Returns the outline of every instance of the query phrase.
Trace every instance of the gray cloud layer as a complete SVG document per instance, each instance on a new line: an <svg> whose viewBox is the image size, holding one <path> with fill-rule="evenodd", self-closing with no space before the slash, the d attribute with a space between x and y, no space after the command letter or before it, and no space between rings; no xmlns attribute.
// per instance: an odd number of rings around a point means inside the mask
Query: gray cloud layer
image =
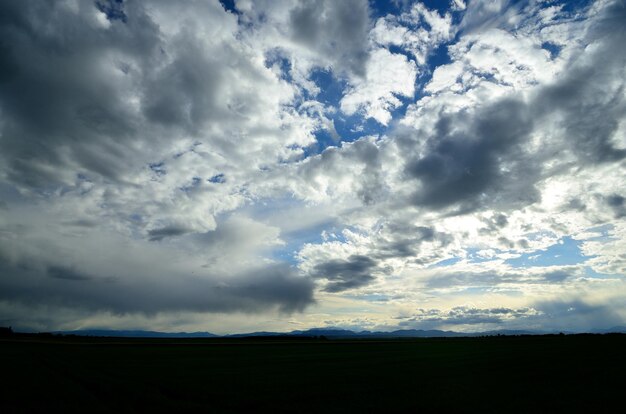
<svg viewBox="0 0 626 414"><path fill-rule="evenodd" d="M522 204L528 204L536 200L538 196L532 186L538 168L526 154L522 145L532 130L533 121L523 103L511 100L506 100L494 104L469 117L463 113L441 117L437 122L435 135L429 139L426 155L407 163L407 174L419 180L420 186L412 198L413 203L435 209L444 208L453 205L460 205L461 211L480 208L487 204L506 204L501 207L509 208ZM506 170L501 167L506 163ZM513 205L507 206L508 201Z"/></svg>
<svg viewBox="0 0 626 414"><path fill-rule="evenodd" d="M327 292L338 292L366 285L375 279L371 274L372 270L376 267L377 263L376 261L366 256L354 255L345 260L333 260L323 263L317 265L313 271L318 278L322 278L329 281L325 289Z"/></svg>
<svg viewBox="0 0 626 414"><path fill-rule="evenodd" d="M355 0L339 1L318 0L310 2L302 2L289 12L290 29L294 40L324 55L331 57L340 70L344 70L362 77L365 76L365 65L369 56L367 41L369 21L369 11L366 2Z"/></svg>
<svg viewBox="0 0 626 414"><path fill-rule="evenodd" d="M156 266L151 274L138 275L128 274L111 263L111 271L108 275L96 274L91 275L72 268L55 265L43 266L39 263L10 263L5 255L0 271L4 276L0 282L0 300L10 300L32 305L50 305L84 309L90 311L106 311L116 314L135 313L152 314L171 311L252 312L275 309L289 313L302 310L313 302L311 280L297 277L289 266L277 265L254 269L242 274L233 274L226 278L206 272L202 274L165 273Z"/></svg>

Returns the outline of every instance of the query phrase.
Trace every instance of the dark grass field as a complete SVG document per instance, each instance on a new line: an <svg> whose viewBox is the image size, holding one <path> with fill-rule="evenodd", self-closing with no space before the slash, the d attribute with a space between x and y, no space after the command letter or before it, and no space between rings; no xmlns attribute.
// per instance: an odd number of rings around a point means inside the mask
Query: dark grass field
<svg viewBox="0 0 626 414"><path fill-rule="evenodd" d="M372 341L245 339L227 341L222 339L158 340L144 339L20 337L0 340L0 353L2 378L0 412L261 412L501 412L612 412L623 404L626 391L626 335L569 335L508 337L419 339Z"/></svg>

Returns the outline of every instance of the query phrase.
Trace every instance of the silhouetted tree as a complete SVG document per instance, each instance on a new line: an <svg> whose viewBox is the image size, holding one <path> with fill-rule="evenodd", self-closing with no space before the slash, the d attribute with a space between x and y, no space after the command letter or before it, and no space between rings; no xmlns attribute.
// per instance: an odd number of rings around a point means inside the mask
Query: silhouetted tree
<svg viewBox="0 0 626 414"><path fill-rule="evenodd" d="M0 337L9 337L13 335L13 332L11 327L0 327Z"/></svg>

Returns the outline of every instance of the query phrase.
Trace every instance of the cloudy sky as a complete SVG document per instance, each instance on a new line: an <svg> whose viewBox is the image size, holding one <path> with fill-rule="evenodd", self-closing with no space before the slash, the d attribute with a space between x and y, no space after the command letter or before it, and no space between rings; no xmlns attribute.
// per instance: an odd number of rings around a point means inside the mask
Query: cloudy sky
<svg viewBox="0 0 626 414"><path fill-rule="evenodd" d="M364 0L274 1L1 0L0 5L0 325L33 330L100 328L228 333L262 330L284 331L329 326L367 330L432 329L475 331L498 329L592 330L626 325L626 1L494 0L369 1Z"/></svg>

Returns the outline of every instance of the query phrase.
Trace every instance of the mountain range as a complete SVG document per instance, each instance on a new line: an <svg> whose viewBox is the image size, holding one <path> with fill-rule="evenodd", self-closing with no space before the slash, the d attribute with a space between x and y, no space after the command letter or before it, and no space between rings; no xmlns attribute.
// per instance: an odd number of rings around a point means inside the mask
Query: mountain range
<svg viewBox="0 0 626 414"><path fill-rule="evenodd" d="M559 331L513 330L496 330L480 332L461 332L437 330L423 330L419 329L399 330L386 332L380 331L355 331L337 328L315 328L307 330L296 330L288 332L272 332L264 331L225 335L218 335L207 332L165 332L138 330L122 330L88 329L68 331L56 331L52 334L85 336L139 338L219 338L270 337L325 337L330 339L367 338L423 338L493 336L502 335L508 336L515 335L538 335L559 333ZM600 329L587 332L596 334L613 333L626 333L626 327L620 326L607 329ZM570 334L575 333L564 331L563 333Z"/></svg>

